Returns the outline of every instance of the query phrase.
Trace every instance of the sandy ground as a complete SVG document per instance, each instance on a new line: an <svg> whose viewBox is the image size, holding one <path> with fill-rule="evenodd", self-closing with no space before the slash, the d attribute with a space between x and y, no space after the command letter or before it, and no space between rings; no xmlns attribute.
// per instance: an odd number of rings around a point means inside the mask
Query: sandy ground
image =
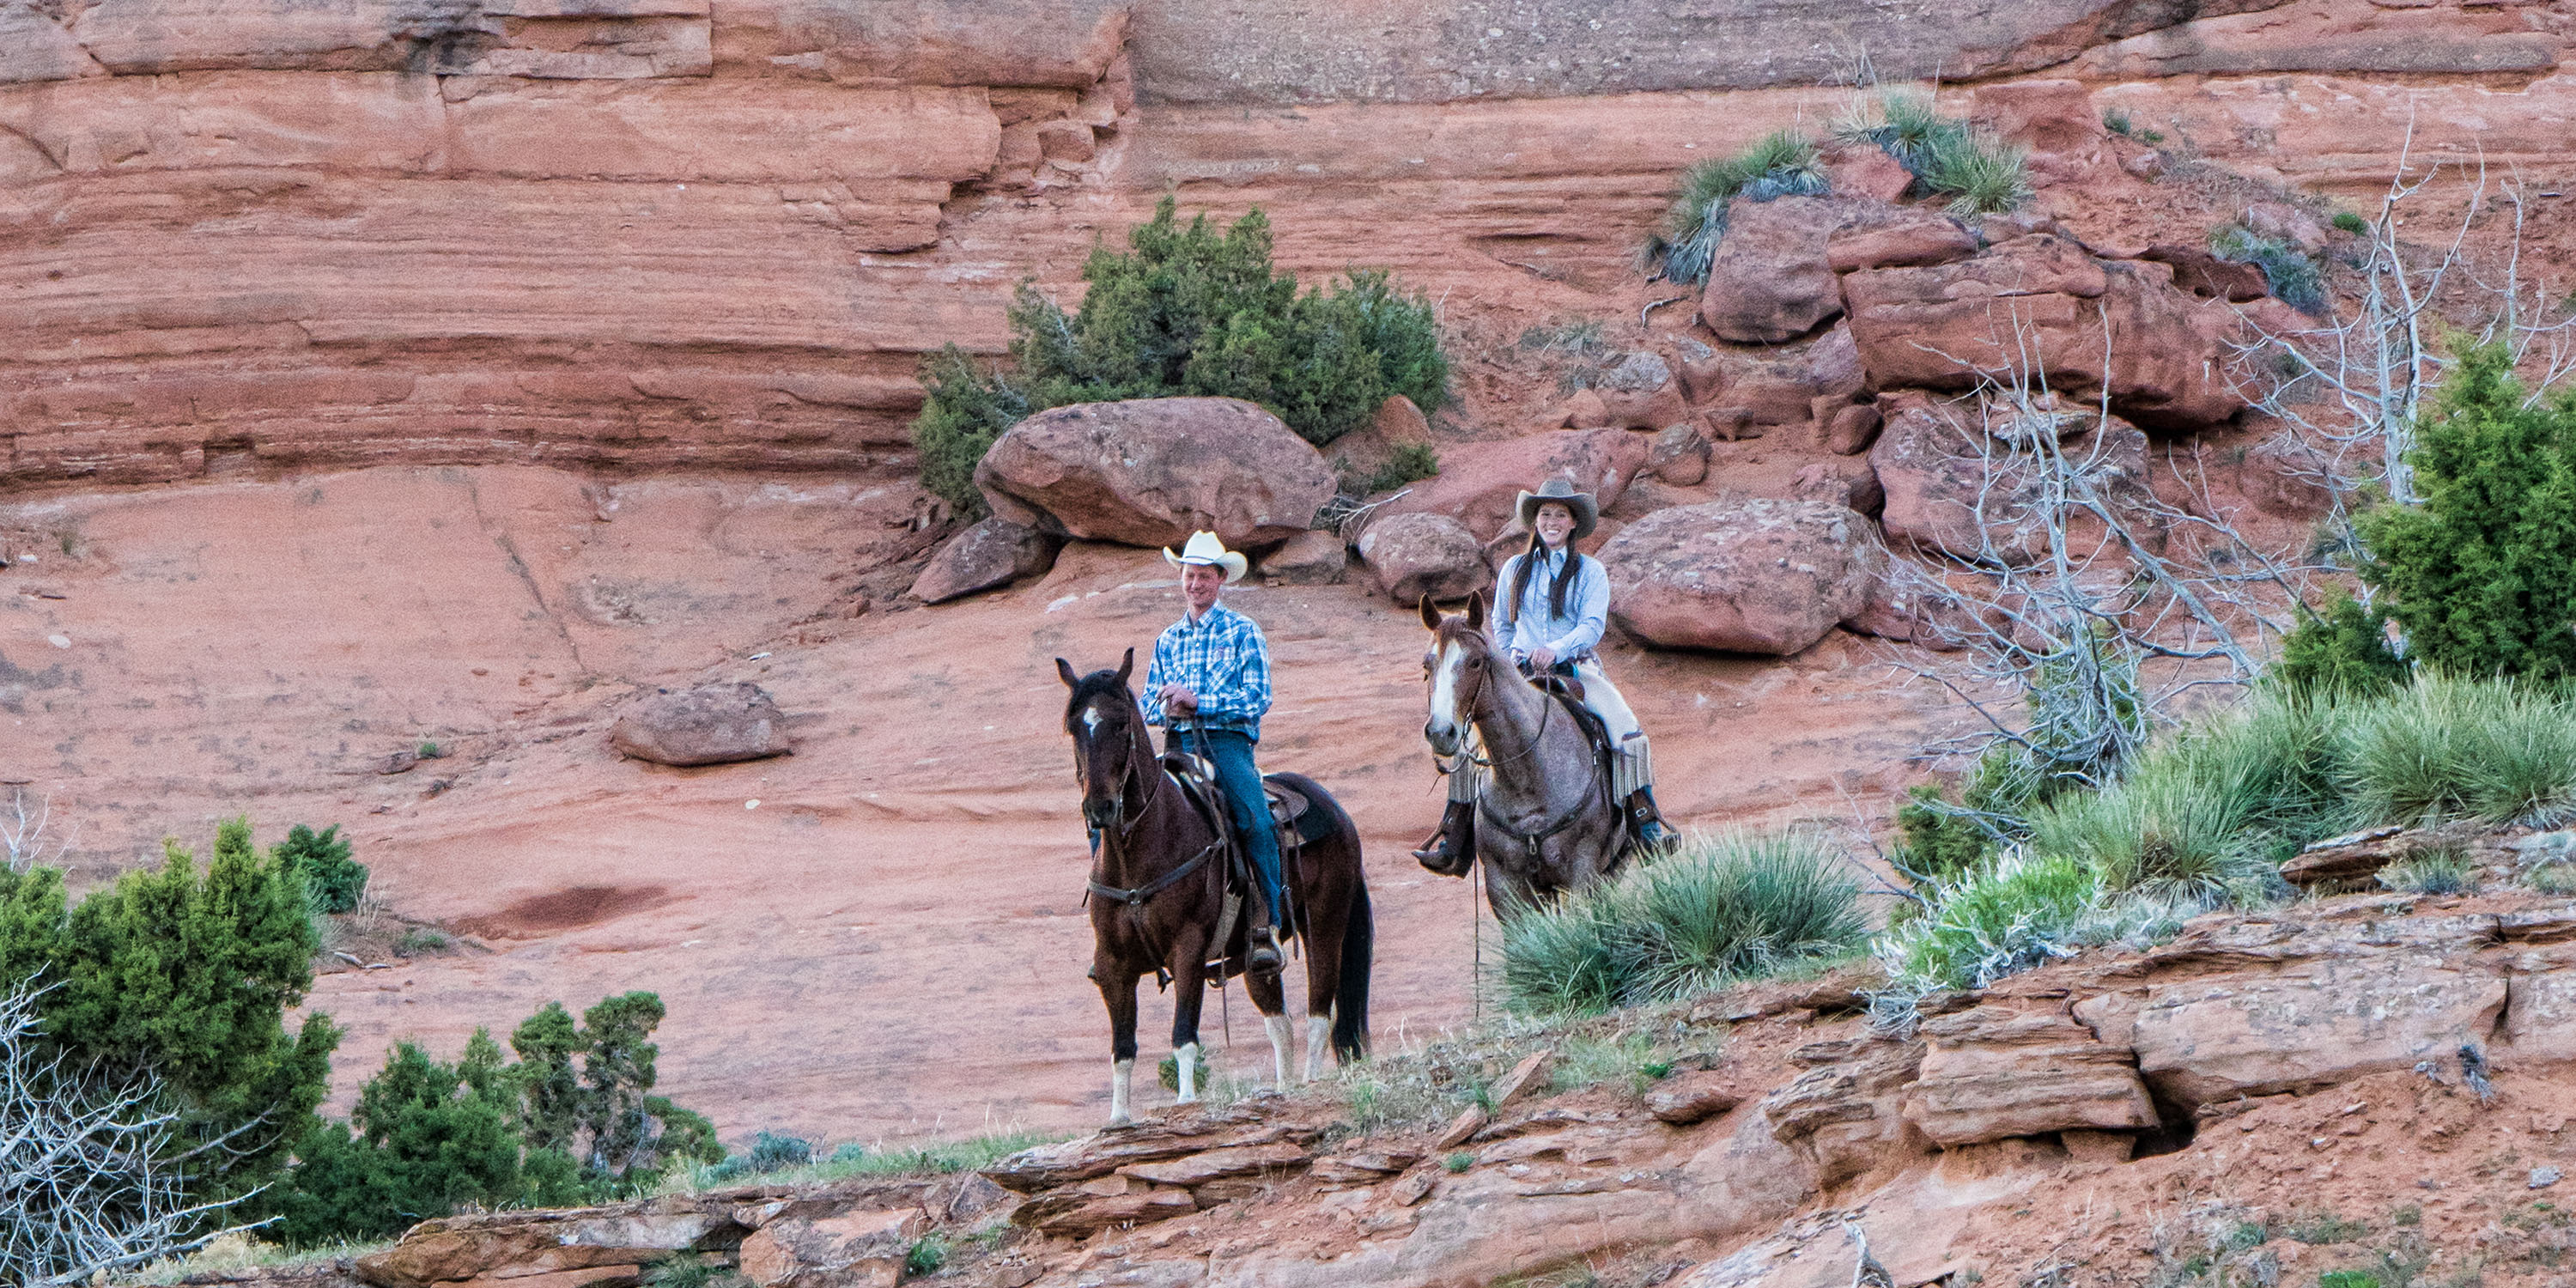
<svg viewBox="0 0 2576 1288"><path fill-rule="evenodd" d="M901 551L914 494L906 485L673 478L609 484L537 468L392 469L18 502L0 510L0 528L42 555L0 576L0 775L50 799L81 883L155 857L163 834L203 846L216 819L247 811L268 841L295 822L344 824L391 915L454 933L457 950L323 976L310 1003L348 1027L334 1084L342 1104L398 1037L452 1053L477 1024L503 1031L551 998L579 1008L629 988L663 996L662 1087L737 1138L761 1127L859 1141L1085 1125L1105 1111L1106 1040L1079 903L1086 860L1053 658L1089 669L1149 643L1178 610L1169 571L1152 552L1075 546L1043 580L948 607L846 614L867 568ZM1379 1042L1402 1044L1471 1018L1477 931L1464 885L1424 873L1406 855L1441 803L1421 742L1420 628L1412 614L1355 586L1243 587L1230 601L1262 622L1275 650L1279 703L1265 724L1264 765L1310 772L1337 793L1363 828L1379 921L1374 1026ZM1668 810L1691 823L1774 823L1882 812L1939 701L1898 685L1880 643L1838 634L1798 658L1770 660L1613 651L1611 664L1654 736ZM797 754L764 763L681 771L619 759L605 744L615 706L641 688L704 678L756 680L792 715ZM1249 1005L1234 1008L1232 1069L1268 1064ZM449 754L387 776L381 760L426 740ZM1141 1031L1158 1054L1169 1004L1150 998Z"/></svg>

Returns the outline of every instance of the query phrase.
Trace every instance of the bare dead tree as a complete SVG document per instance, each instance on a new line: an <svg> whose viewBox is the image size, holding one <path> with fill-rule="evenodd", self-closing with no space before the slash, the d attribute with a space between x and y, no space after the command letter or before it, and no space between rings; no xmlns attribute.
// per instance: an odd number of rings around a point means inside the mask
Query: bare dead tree
<svg viewBox="0 0 2576 1288"><path fill-rule="evenodd" d="M0 995L0 1280L40 1288L84 1282L103 1272L126 1269L192 1250L221 1235L251 1226L225 1226L221 1215L246 1196L192 1203L187 1196L187 1160L226 1141L182 1150L177 1135L179 1115L160 1107L159 1087L148 1075L109 1081L42 1047L35 1007L42 990L24 987Z"/></svg>
<svg viewBox="0 0 2576 1288"><path fill-rule="evenodd" d="M2310 567L2292 550L2266 550L2235 527L2209 498L2205 471L2195 455L2153 449L2144 434L2111 412L2106 391L2086 406L2051 392L2039 345L2025 320L2005 318L2015 348L2010 361L1955 401L1930 405L1956 469L1975 485L1933 510L1934 528L1890 573L1941 652L1897 655L1893 664L1911 677L1942 686L1977 714L1979 728L1925 748L1932 757L1959 760L2008 744L2017 781L2008 796L2028 798L2048 782L2101 786L2139 751L2152 729L2181 718L2187 693L2206 686L2242 686L2255 679L2269 650L2262 637L2285 632ZM1935 807L1969 817L2002 841L2020 828L2020 818L1952 804ZM2160 495L2151 472L2162 464L2177 500ZM2112 361L2105 318L2105 371Z"/></svg>
<svg viewBox="0 0 2576 1288"><path fill-rule="evenodd" d="M2447 167L2441 161L2418 169L2411 154L2412 123L2396 171L2361 239L2349 312L2308 327L2267 331L2240 349L2250 372L2273 368L2281 378L2255 383L2256 406L2323 450L2325 458L2302 473L2332 496L2337 514L2348 497L2371 486L2399 505L2421 502L2408 461L2426 403L2450 362L2437 345L2448 331L2506 346L2533 402L2576 372L2576 317L2542 279L2526 278L2522 248L2527 209L2524 183L2512 174L2492 185L2484 161L2447 166L2467 195L2467 209L2445 241L2409 241L2401 234L2409 213L2419 211ZM2480 213L2509 209L2513 225L2499 265L2484 264L2470 253L2470 234Z"/></svg>
<svg viewBox="0 0 2576 1288"><path fill-rule="evenodd" d="M41 863L59 863L69 850L70 837L59 834L48 834L52 824L51 797L37 796L32 805L24 785L12 785L9 803L0 807L0 867L14 873L22 873Z"/></svg>

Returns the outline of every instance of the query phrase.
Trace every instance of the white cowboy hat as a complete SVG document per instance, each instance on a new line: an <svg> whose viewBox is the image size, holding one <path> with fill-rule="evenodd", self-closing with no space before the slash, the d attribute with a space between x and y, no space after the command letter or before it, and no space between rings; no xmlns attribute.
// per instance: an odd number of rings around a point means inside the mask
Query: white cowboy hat
<svg viewBox="0 0 2576 1288"><path fill-rule="evenodd" d="M1524 529L1533 529L1535 513L1540 506L1552 503L1566 506L1573 515L1575 525L1568 540L1578 540L1590 534L1597 525L1597 503L1591 494L1578 491L1570 480L1560 477L1547 480L1537 492L1522 491L1517 494L1516 511L1518 523Z"/></svg>
<svg viewBox="0 0 2576 1288"><path fill-rule="evenodd" d="M1207 531L1199 531L1192 534L1178 554L1166 547L1163 552L1167 561L1177 566L1198 565L1218 567L1224 569L1226 582L1230 584L1241 579L1247 571L1248 561L1246 555L1226 549L1217 534Z"/></svg>

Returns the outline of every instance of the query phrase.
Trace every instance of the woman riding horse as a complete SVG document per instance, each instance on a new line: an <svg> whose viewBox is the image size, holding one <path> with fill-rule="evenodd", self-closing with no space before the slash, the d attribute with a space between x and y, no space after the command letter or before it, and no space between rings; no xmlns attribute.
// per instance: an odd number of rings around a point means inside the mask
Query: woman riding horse
<svg viewBox="0 0 2576 1288"><path fill-rule="evenodd" d="M1596 499L1560 478L1547 480L1536 493L1520 492L1515 513L1530 535L1528 549L1504 563L1492 620L1492 636L1526 675L1553 674L1580 680L1583 704L1603 721L1613 748L1612 789L1639 841L1652 850L1670 839L1654 799L1648 739L1628 704L1602 671L1596 649L1605 632L1610 595L1607 575L1600 562L1571 548L1598 526ZM1449 778L1448 804L1439 831L1413 854L1428 869L1446 875L1464 875L1474 856L1476 803L1486 779L1471 755L1462 757Z"/></svg>

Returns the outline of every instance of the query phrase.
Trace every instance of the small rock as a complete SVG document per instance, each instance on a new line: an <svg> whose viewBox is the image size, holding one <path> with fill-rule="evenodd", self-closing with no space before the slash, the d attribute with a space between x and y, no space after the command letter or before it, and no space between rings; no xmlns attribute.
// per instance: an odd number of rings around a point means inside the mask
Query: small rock
<svg viewBox="0 0 2576 1288"><path fill-rule="evenodd" d="M993 515L967 528L940 548L913 583L910 593L928 604L938 604L1047 571L1061 542L1033 528Z"/></svg>
<svg viewBox="0 0 2576 1288"><path fill-rule="evenodd" d="M2152 181L2162 176L2167 168L2163 152L2150 150L2128 158L2122 162L2123 169L2136 178Z"/></svg>
<svg viewBox="0 0 2576 1288"><path fill-rule="evenodd" d="M1866 452L1874 442L1882 423L1882 414L1874 404L1860 404L1842 407L1834 412L1826 425L1824 444L1828 450L1838 455L1851 456Z"/></svg>
<svg viewBox="0 0 2576 1288"><path fill-rule="evenodd" d="M1541 1050L1525 1058L1492 1088L1493 1111L1498 1114L1508 1111L1515 1104L1544 1089L1553 1066L1554 1055L1552 1050Z"/></svg>
<svg viewBox="0 0 2576 1288"><path fill-rule="evenodd" d="M1419 1203L1429 1195L1437 1179L1437 1174L1432 1169L1424 1168L1407 1174L1392 1187L1390 1193L1399 1206L1411 1206Z"/></svg>
<svg viewBox="0 0 2576 1288"><path fill-rule="evenodd" d="M2562 1177L2561 1169L2553 1165L2544 1165L2530 1170L2527 1180L2527 1188L2536 1190L2550 1187L2557 1183Z"/></svg>
<svg viewBox="0 0 2576 1288"><path fill-rule="evenodd" d="M1480 1106L1471 1105L1461 1112L1437 1140L1434 1146L1440 1150L1451 1150L1462 1146L1490 1121L1490 1115Z"/></svg>
<svg viewBox="0 0 2576 1288"><path fill-rule="evenodd" d="M1673 1077L1651 1089L1644 1096L1645 1107L1658 1120L1678 1126L1687 1126L1730 1110L1747 1098L1745 1090L1729 1077L1709 1072L1701 1072Z"/></svg>
<svg viewBox="0 0 2576 1288"><path fill-rule="evenodd" d="M1664 481L1679 486L1693 486L1705 480L1711 452L1708 442L1695 425L1685 422L1668 426L1657 434L1649 459L1648 470Z"/></svg>
<svg viewBox="0 0 2576 1288"><path fill-rule="evenodd" d="M1607 427L1612 423L1610 412L1601 394L1587 387L1577 391L1568 399L1559 422L1562 426L1575 429L1591 429Z"/></svg>
<svg viewBox="0 0 2576 1288"><path fill-rule="evenodd" d="M784 730L784 717L768 694L753 683L711 684L647 697L619 716L611 732L612 747L626 756L672 766L698 766L764 758L787 753L791 748Z"/></svg>
<svg viewBox="0 0 2576 1288"><path fill-rule="evenodd" d="M66 635L54 634L47 637L48 643L58 649L69 649L72 642Z"/></svg>

